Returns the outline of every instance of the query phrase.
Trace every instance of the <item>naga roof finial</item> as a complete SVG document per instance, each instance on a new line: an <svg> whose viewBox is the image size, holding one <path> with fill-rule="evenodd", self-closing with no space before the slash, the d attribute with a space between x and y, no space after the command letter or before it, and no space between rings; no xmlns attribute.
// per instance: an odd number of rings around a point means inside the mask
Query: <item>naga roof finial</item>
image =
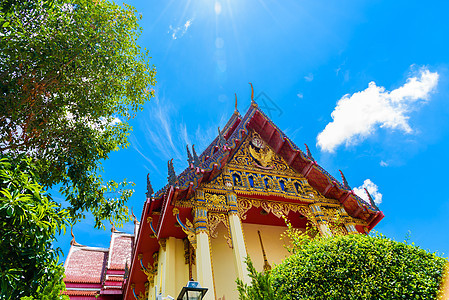
<svg viewBox="0 0 449 300"><path fill-rule="evenodd" d="M238 113L237 104L238 104L237 100L237 96L235 92L235 109L234 113Z"/></svg>
<svg viewBox="0 0 449 300"><path fill-rule="evenodd" d="M191 164L193 164L194 160L190 152L188 145L186 145L187 153L188 158L187 161L190 167Z"/></svg>
<svg viewBox="0 0 449 300"><path fill-rule="evenodd" d="M111 228L111 232L115 232L116 230L116 229L112 221L111 220L110 218L109 221L112 227Z"/></svg>
<svg viewBox="0 0 449 300"><path fill-rule="evenodd" d="M310 150L307 144L304 144L306 148L307 155L312 161L316 161L315 160L312 155Z"/></svg>
<svg viewBox="0 0 449 300"><path fill-rule="evenodd" d="M375 209L379 211L379 209L375 203L372 197L366 188L364 188L365 191L369 199L371 206L375 208Z"/></svg>
<svg viewBox="0 0 449 300"><path fill-rule="evenodd" d="M134 213L133 214L133 209L131 206L131 216L132 214L134 224L136 224L138 221Z"/></svg>
<svg viewBox="0 0 449 300"><path fill-rule="evenodd" d="M167 177L169 185L175 185L177 181L177 177L175 172L174 169L173 163L173 159L172 159L168 161L168 177Z"/></svg>
<svg viewBox="0 0 449 300"><path fill-rule="evenodd" d="M220 147L224 146L226 144L226 140L223 136L221 132L220 127L218 127L219 143Z"/></svg>
<svg viewBox="0 0 449 300"><path fill-rule="evenodd" d="M149 172L147 175L147 192L146 194L147 198L151 198L151 197L154 192L150 181Z"/></svg>
<svg viewBox="0 0 449 300"><path fill-rule="evenodd" d="M253 106L257 105L255 101L254 100L254 91L252 83L251 82L249 83L251 86L251 105L255 105Z"/></svg>
<svg viewBox="0 0 449 300"><path fill-rule="evenodd" d="M339 171L341 175L344 187L345 187L350 190L352 190L347 181L342 171L340 169Z"/></svg>
<svg viewBox="0 0 449 300"><path fill-rule="evenodd" d="M75 237L73 231L73 224L71 227L71 233L72 239L70 243L70 245L75 245L79 246L80 244L76 242Z"/></svg>
<svg viewBox="0 0 449 300"><path fill-rule="evenodd" d="M198 156L195 150L194 145L192 145L193 156L194 160L194 166L195 168L200 166L200 161Z"/></svg>

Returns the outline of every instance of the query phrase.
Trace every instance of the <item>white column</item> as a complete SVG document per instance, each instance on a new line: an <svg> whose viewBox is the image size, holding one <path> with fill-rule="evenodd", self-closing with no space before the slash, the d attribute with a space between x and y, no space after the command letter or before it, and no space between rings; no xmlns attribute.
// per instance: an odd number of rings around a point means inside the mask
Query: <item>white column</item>
<svg viewBox="0 0 449 300"><path fill-rule="evenodd" d="M237 198L236 194L232 192L227 194L227 198L228 204L231 208L228 215L230 230L232 239L234 258L234 262L238 278L242 280L245 284L250 284L251 281L248 273L247 268L245 261L247 255L245 243L242 226L240 218L237 213Z"/></svg>
<svg viewBox="0 0 449 300"><path fill-rule="evenodd" d="M327 237L328 237L332 236L332 232L329 227L326 219L322 210L321 209L320 205L315 203L315 204L310 205L310 208L312 212L313 213L318 225L318 228L322 236Z"/></svg>
<svg viewBox="0 0 449 300"><path fill-rule="evenodd" d="M176 298L177 296L175 283L176 283L176 239L173 237L169 237L166 241L165 265L164 271L163 288L164 292L163 295L166 296L170 295L172 297Z"/></svg>
<svg viewBox="0 0 449 300"><path fill-rule="evenodd" d="M204 298L206 300L215 300L215 295L213 274L211 256L207 223L207 209L203 191L197 189L196 194L196 204L194 220L194 224L196 235L196 258L197 280L202 287L209 288Z"/></svg>

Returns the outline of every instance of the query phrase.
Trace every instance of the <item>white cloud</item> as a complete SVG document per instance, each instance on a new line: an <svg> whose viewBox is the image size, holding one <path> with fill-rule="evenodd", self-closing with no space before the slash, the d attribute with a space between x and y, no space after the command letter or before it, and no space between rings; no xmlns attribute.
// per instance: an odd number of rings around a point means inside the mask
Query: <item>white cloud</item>
<svg viewBox="0 0 449 300"><path fill-rule="evenodd" d="M193 20L193 18L189 19L188 19L185 24L174 28L173 27L171 24L169 27L169 33L171 33L173 39L181 38L187 31L192 24Z"/></svg>
<svg viewBox="0 0 449 300"><path fill-rule="evenodd" d="M300 99L304 99L302 98L304 97L302 93L297 93L297 97Z"/></svg>
<svg viewBox="0 0 449 300"><path fill-rule="evenodd" d="M314 77L312 73L309 73L308 75L303 78L308 82L309 82L313 81Z"/></svg>
<svg viewBox="0 0 449 300"><path fill-rule="evenodd" d="M364 189L366 188L370 194L374 201L376 205L378 205L382 203L382 196L383 196L378 190L378 186L371 181L370 179L366 179L363 184L362 186L353 189L354 193L364 200L369 203L369 199Z"/></svg>
<svg viewBox="0 0 449 300"><path fill-rule="evenodd" d="M389 165L388 163L382 160L381 159L380 166L385 167Z"/></svg>
<svg viewBox="0 0 449 300"><path fill-rule="evenodd" d="M143 120L140 126L144 128L146 133L145 138L138 140L133 134L130 139L132 147L150 164L148 165L157 170L154 162L158 159L165 161L174 158L175 170L184 169L187 165L186 144L190 147L195 143L195 149L198 155L210 144L217 135L217 130L218 126L223 127L228 119L231 112L224 113L216 120L211 124L198 125L197 130L189 129L185 122L179 121L182 117L174 104L168 99L159 97L157 92L156 96L148 110L146 110L147 115Z"/></svg>
<svg viewBox="0 0 449 300"><path fill-rule="evenodd" d="M333 119L317 137L317 144L323 151L333 152L340 144L346 144L346 146L359 143L372 134L379 128L385 128L402 130L406 133L411 133L412 129L408 122L410 111L418 109L418 104L429 100L430 93L436 88L438 82L439 74L425 69L421 69L418 75L413 77L408 78L406 83L402 86L390 92L386 91L384 87L377 86L375 82L370 82L368 88L362 91L349 95L345 95L338 101L337 105L331 115Z"/></svg>

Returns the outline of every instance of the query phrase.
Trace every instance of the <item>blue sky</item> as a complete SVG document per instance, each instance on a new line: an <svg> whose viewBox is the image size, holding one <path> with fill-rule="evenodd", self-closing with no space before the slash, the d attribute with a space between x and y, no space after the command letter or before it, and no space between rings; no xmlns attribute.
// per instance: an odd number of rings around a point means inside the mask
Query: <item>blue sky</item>
<svg viewBox="0 0 449 300"><path fill-rule="evenodd" d="M410 241L425 249L449 255L449 199L446 173L449 168L447 153L449 138L448 72L449 20L446 15L449 4L443 1L308 1L230 0L160 1L128 0L142 15L143 33L138 42L141 46L149 49L157 72L156 98L145 105L145 109L130 122L134 128L128 149L113 153L105 163L105 178L119 180L125 178L136 183L135 193L129 202L139 219L145 199L146 175L149 171L154 189L158 190L167 183L167 161L172 158L178 174L187 166L185 144L193 144L201 152L216 135L218 126L223 126L234 111L234 93L238 94L238 110L244 115L250 103L250 81L254 85L256 101L280 128L300 147L307 143L314 157L323 167L338 179L340 168L354 189L366 186L376 197L385 217L376 227L377 231L402 242L410 232ZM85 245L109 247L109 231L93 230L93 221L88 218L74 228L77 241ZM55 243L68 253L70 233ZM132 224L126 224L124 231L132 232Z"/></svg>

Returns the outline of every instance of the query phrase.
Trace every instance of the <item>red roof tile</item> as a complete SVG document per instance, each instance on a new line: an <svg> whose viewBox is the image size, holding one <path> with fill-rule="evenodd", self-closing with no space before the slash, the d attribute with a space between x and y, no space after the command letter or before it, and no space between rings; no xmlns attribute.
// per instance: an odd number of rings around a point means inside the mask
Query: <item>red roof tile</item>
<svg viewBox="0 0 449 300"><path fill-rule="evenodd" d="M102 249L80 246L72 246L65 265L65 271L66 277L63 281L68 282L98 283L102 282L102 276L107 263L108 252Z"/></svg>
<svg viewBox="0 0 449 300"><path fill-rule="evenodd" d="M65 295L74 296L95 296L100 293L96 291L91 291L73 290L66 290L68 291L63 291L64 296Z"/></svg>
<svg viewBox="0 0 449 300"><path fill-rule="evenodd" d="M131 262L131 257L133 244L134 240L134 236L126 234L114 233L112 239L111 244L111 248L110 252L111 258L109 264L108 269L119 270L124 270L126 263L130 266Z"/></svg>

